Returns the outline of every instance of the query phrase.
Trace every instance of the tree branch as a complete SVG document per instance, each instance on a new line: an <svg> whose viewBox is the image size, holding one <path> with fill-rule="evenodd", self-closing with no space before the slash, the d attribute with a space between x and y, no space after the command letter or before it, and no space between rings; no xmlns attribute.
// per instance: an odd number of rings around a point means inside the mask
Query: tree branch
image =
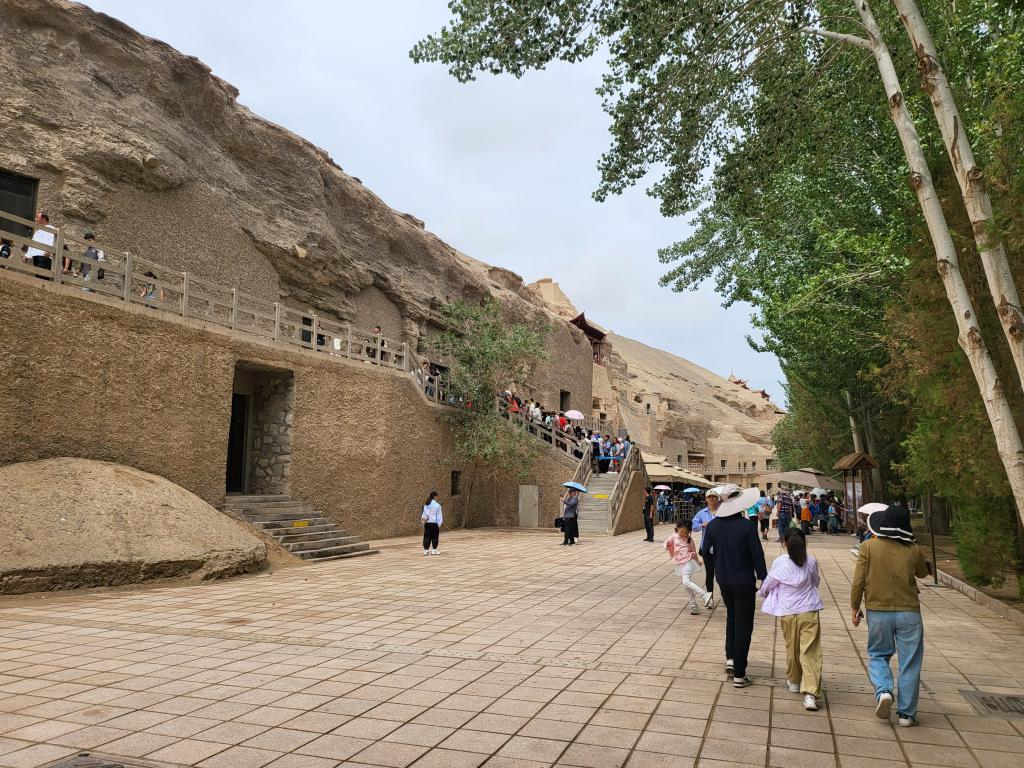
<svg viewBox="0 0 1024 768"><path fill-rule="evenodd" d="M803 27L800 31L804 33L834 40L859 47L870 51L874 49L872 43L869 39L849 34L835 32L830 30L812 27Z"/></svg>

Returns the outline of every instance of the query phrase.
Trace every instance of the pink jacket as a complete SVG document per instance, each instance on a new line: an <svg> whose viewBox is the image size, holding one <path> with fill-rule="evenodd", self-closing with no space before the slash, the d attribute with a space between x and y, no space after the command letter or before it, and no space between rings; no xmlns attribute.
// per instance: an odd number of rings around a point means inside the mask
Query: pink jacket
<svg viewBox="0 0 1024 768"><path fill-rule="evenodd" d="M796 565L787 554L783 554L774 561L758 593L764 599L762 610L766 613L777 616L791 615L805 612L822 610L823 606L818 589L820 578L817 562L813 556L808 555L807 562L801 567Z"/></svg>
<svg viewBox="0 0 1024 768"><path fill-rule="evenodd" d="M682 565L697 558L697 551L692 536L688 541L684 541L677 533L673 533L664 543L664 546L675 563Z"/></svg>

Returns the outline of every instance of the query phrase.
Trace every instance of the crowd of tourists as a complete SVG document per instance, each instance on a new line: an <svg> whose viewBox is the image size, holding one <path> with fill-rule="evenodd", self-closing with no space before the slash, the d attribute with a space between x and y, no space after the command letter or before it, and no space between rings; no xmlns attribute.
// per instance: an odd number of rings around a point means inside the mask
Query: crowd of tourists
<svg viewBox="0 0 1024 768"><path fill-rule="evenodd" d="M778 618L787 650L787 685L790 692L802 695L805 710L816 711L822 694L821 574L816 560L806 547L813 517L811 495L781 492L772 504L764 492L728 484L710 489L706 495L707 505L690 520L680 520L664 546L677 569L693 615L714 607L714 581L726 608L725 669L738 690L753 684L746 670L754 625L756 597L762 598L762 612ZM915 544L908 510L901 506L872 503L860 508L867 516L865 526L868 532L857 551L857 562L850 589L851 622L855 628L866 618L868 626L868 674L875 691L875 716L887 720L895 704L900 727L916 726L921 667L924 653L923 630L916 580L932 570L921 549ZM784 551L768 569L758 535L765 530L760 513L770 507L778 511L778 528ZM652 541L654 506L650 489L644 507L647 540ZM895 654L899 660L896 680L889 663ZM701 566L707 575L703 585L694 579ZM827 498L830 508L837 502Z"/></svg>

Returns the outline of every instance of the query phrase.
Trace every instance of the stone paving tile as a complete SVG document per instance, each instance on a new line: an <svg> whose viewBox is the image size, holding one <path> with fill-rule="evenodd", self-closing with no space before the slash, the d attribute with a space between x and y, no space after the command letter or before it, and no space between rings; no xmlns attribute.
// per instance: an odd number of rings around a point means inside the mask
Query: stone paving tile
<svg viewBox="0 0 1024 768"><path fill-rule="evenodd" d="M0 768L31 768L81 749L215 768L328 768L375 765L396 768L531 768L554 766L585 768L738 768L1020 768L1024 763L1024 722L979 716L959 691L969 689L1024 694L1019 654L1024 631L950 590L924 588L922 598L927 640L919 728L901 729L876 719L864 669L866 632L845 623L852 564L847 536L810 539L823 573L824 706L811 714L784 687L785 653L772 618L757 614L750 664L755 686L738 692L724 681L722 610L689 617L681 586L663 552L624 538L588 540L579 552L559 548L555 537L534 532L476 531L447 534L446 558L421 560L413 539L390 541L381 556L288 570L267 577L112 594L0 602ZM425 617L416 588L428 579L441 597Z"/></svg>

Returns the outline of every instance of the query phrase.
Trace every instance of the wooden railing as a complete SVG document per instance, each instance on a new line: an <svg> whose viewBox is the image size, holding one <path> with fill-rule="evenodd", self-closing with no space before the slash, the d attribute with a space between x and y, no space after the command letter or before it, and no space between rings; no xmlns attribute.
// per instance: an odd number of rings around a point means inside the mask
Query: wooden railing
<svg viewBox="0 0 1024 768"><path fill-rule="evenodd" d="M542 423L531 421L522 414L510 411L508 402L502 398L498 398L497 405L500 414L511 422L519 425L528 432L544 442L550 447L566 455L574 461L579 461L584 454L585 447L580 443L588 441L578 441L573 437L557 428L549 428Z"/></svg>
<svg viewBox="0 0 1024 768"><path fill-rule="evenodd" d="M579 461L577 468L571 480L573 482L579 483L585 487L589 481L592 470L592 454L593 444L589 441L585 441L585 446L583 446L583 454Z"/></svg>
<svg viewBox="0 0 1024 768"><path fill-rule="evenodd" d="M60 284L83 288L84 298L102 296L216 324L271 341L281 342L314 351L401 370L409 370L408 344L306 312L201 278L185 271L179 272L129 252L123 252L72 236L60 228L45 227L5 212L0 219L0 238L11 242L11 257L0 261L0 268L34 276ZM46 245L19 235L9 229L11 223L54 234L54 245ZM43 252L47 266L37 266L23 259L22 248L32 248ZM87 248L96 248L103 260L85 256Z"/></svg>

